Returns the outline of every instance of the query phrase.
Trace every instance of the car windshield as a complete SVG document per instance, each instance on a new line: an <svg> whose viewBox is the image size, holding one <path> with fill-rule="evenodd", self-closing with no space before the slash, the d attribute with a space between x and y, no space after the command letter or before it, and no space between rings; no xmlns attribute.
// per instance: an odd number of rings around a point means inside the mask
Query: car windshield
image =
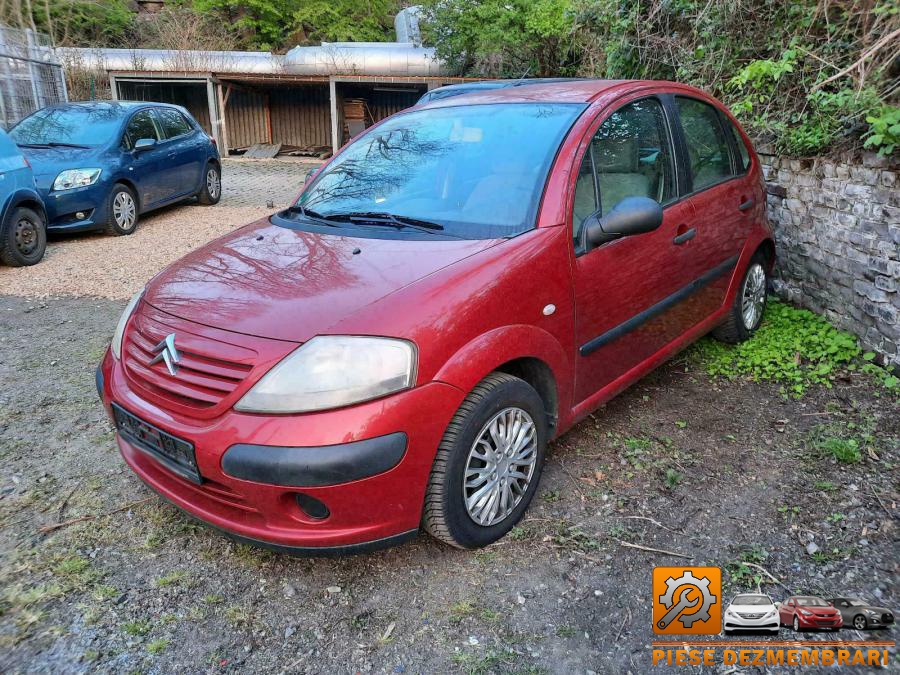
<svg viewBox="0 0 900 675"><path fill-rule="evenodd" d="M406 220L408 229L430 227L432 235L472 239L509 237L533 228L548 169L565 134L585 107L581 104L515 103L458 106L413 111L392 117L348 147L307 187L294 207L280 217L297 219L309 215L335 222L351 222L363 227L361 214L377 215L380 222L402 231Z"/></svg>
<svg viewBox="0 0 900 675"><path fill-rule="evenodd" d="M830 606L825 601L819 598L813 597L800 597L796 598L796 605L803 607L809 606L810 607L825 607Z"/></svg>
<svg viewBox="0 0 900 675"><path fill-rule="evenodd" d="M772 605L772 601L768 596L762 595L740 595L735 597L733 604L738 605L753 605L757 606Z"/></svg>
<svg viewBox="0 0 900 675"><path fill-rule="evenodd" d="M19 146L37 145L50 145L92 147L104 144L113 138L120 126L122 117L120 111L111 106L70 106L58 108L45 108L24 119L10 131L10 135Z"/></svg>

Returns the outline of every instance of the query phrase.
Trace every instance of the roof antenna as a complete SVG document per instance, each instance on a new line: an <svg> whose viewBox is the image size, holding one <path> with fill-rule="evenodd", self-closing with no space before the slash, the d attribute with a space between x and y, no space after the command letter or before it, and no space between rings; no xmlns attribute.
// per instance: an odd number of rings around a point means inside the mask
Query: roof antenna
<svg viewBox="0 0 900 675"><path fill-rule="evenodd" d="M533 66L529 64L529 66L520 78L514 82L512 86L518 86L523 82L530 72Z"/></svg>

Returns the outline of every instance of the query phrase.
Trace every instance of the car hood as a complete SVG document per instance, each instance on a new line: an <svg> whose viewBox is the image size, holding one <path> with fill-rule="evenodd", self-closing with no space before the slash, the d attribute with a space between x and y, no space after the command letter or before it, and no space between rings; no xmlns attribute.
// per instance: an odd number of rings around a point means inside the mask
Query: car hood
<svg viewBox="0 0 900 675"><path fill-rule="evenodd" d="M91 165L85 163L95 159L99 152L99 148L71 148L67 147L33 148L20 146L21 151L28 159L31 164L36 180L41 185L53 180L62 170L77 168L90 168Z"/></svg>
<svg viewBox="0 0 900 675"><path fill-rule="evenodd" d="M499 240L389 240L321 234L279 227L264 219L207 244L178 261L152 279L145 291L144 300L161 311L208 326L261 337L301 342L321 333L347 316L424 277L495 244Z"/></svg>
<svg viewBox="0 0 900 675"><path fill-rule="evenodd" d="M747 613L760 613L764 614L776 609L774 605L741 605L731 604L728 609L736 612Z"/></svg>

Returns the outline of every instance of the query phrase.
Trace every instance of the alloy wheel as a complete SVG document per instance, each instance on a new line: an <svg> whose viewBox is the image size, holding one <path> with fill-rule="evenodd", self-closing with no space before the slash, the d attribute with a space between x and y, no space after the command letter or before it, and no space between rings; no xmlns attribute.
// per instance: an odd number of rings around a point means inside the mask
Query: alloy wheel
<svg viewBox="0 0 900 675"><path fill-rule="evenodd" d="M30 256L38 246L39 238L38 226L28 218L22 218L16 223L14 233L15 241L15 245L18 252L25 256Z"/></svg>
<svg viewBox="0 0 900 675"><path fill-rule="evenodd" d="M115 197L113 203L113 216L115 221L119 228L126 231L131 229L134 225L136 221L136 205L134 200L130 193L125 191L120 191Z"/></svg>
<svg viewBox="0 0 900 675"><path fill-rule="evenodd" d="M218 198L221 188L221 182L218 171L214 168L210 168L207 172L206 177L206 182L207 192L212 199L214 200Z"/></svg>
<svg viewBox="0 0 900 675"><path fill-rule="evenodd" d="M798 633L800 629L798 617L797 619L796 615L793 619L793 627L794 631L798 631Z"/></svg>
<svg viewBox="0 0 900 675"><path fill-rule="evenodd" d="M761 263L754 263L748 272L742 291L741 313L744 325L747 330L753 330L761 317L765 305L766 283L766 275Z"/></svg>
<svg viewBox="0 0 900 675"><path fill-rule="evenodd" d="M484 426L471 447L466 463L463 484L463 497L468 515L477 524L486 527L493 526L507 518L521 501L527 492L533 477L538 456L537 430L532 418L525 410L515 407L508 407L495 414Z"/></svg>
<svg viewBox="0 0 900 675"><path fill-rule="evenodd" d="M866 619L861 616L857 616L854 620L854 627L858 630L862 630L866 628Z"/></svg>

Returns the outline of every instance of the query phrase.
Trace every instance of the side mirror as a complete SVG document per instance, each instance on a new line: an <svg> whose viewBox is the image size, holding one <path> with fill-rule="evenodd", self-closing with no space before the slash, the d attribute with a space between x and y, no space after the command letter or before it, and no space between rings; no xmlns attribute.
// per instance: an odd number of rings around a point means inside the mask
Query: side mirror
<svg viewBox="0 0 900 675"><path fill-rule="evenodd" d="M627 236L650 232L656 229L661 225L663 218L662 207L655 201L649 198L633 196L624 198L608 213L602 219L597 213L590 217L582 230L584 239L583 246L585 250L595 247L612 240Z"/></svg>
<svg viewBox="0 0 900 675"><path fill-rule="evenodd" d="M151 138L141 138L135 142L133 150L137 153L148 150L152 148L156 145L156 140Z"/></svg>
<svg viewBox="0 0 900 675"><path fill-rule="evenodd" d="M773 603L774 604L776 608L780 608L782 604L781 602L777 601Z"/></svg>

